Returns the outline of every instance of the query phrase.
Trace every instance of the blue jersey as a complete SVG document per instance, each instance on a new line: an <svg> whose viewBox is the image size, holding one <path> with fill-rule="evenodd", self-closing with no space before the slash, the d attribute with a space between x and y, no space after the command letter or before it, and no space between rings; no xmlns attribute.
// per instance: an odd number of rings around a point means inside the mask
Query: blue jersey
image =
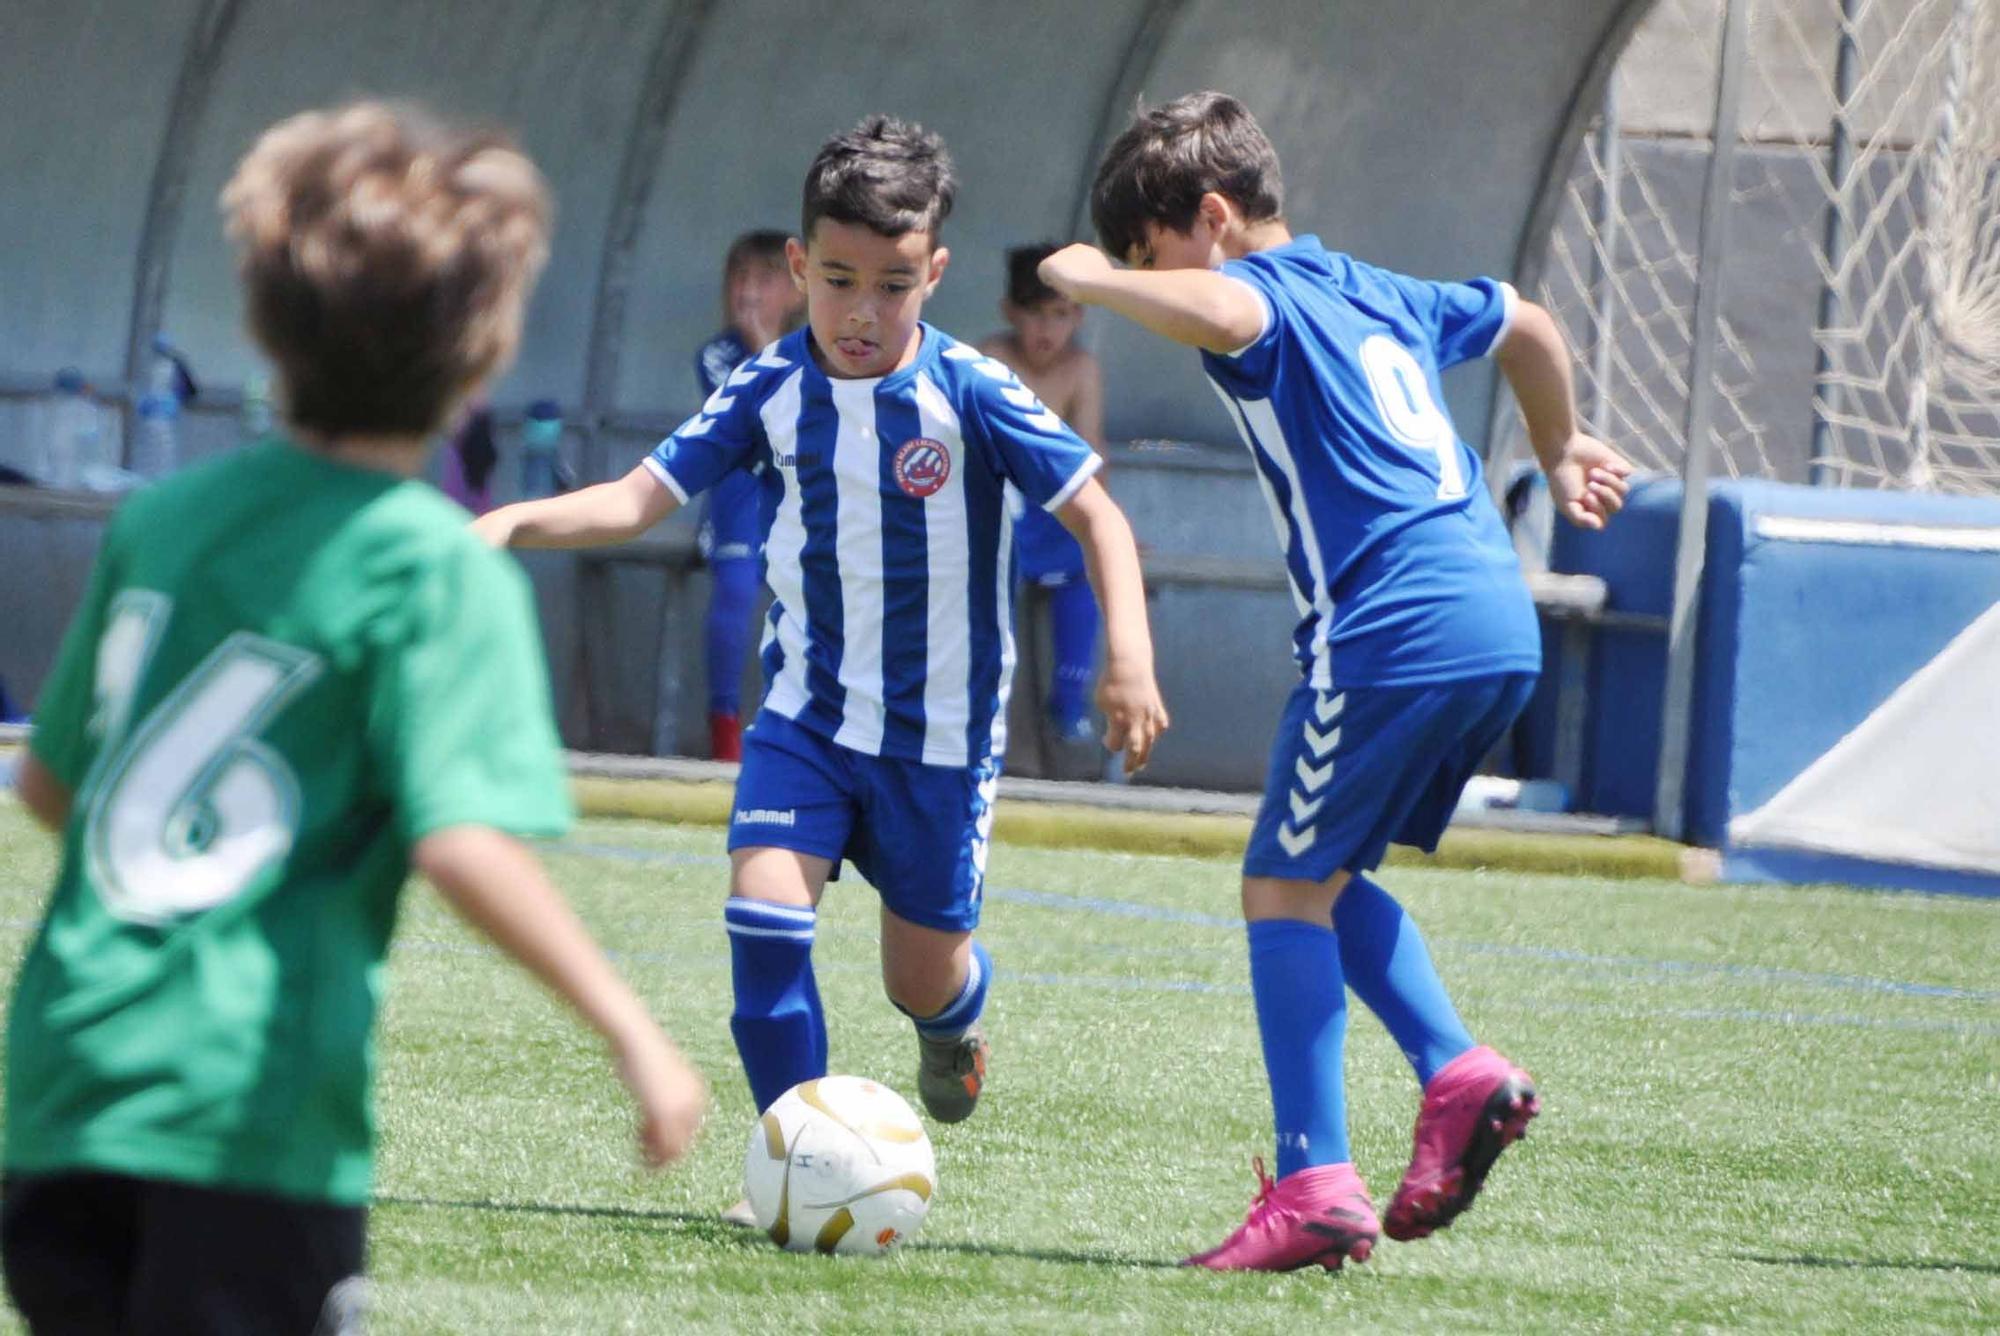
<svg viewBox="0 0 2000 1336"><path fill-rule="evenodd" d="M725 329L703 345L696 356L695 369L701 395L705 399L715 393L732 371L750 356L752 352L733 329Z"/></svg>
<svg viewBox="0 0 2000 1336"><path fill-rule="evenodd" d="M972 766L1002 754L1013 664L1011 529L1003 492L1010 482L1032 503L1053 510L1066 503L1102 463L1098 456L1002 364L924 324L918 357L910 366L874 380L831 379L814 363L808 329L787 335L735 370L706 404L648 457L648 468L683 501L737 470L758 471L768 523L765 576L774 596L764 640L765 707L858 752L939 765Z"/></svg>
<svg viewBox="0 0 2000 1336"><path fill-rule="evenodd" d="M1464 284L1421 281L1360 263L1307 237L1224 264L1222 272L1249 284L1267 308L1265 328L1257 339L1231 356L1203 352L1203 365L1254 458L1281 545L1300 618L1294 638L1297 659L1313 687L1413 685L1540 668L1540 641L1535 612L1499 514L1484 493L1479 458L1459 437L1441 402L1440 370L1491 353L1505 332L1517 298L1509 285L1486 279Z"/></svg>

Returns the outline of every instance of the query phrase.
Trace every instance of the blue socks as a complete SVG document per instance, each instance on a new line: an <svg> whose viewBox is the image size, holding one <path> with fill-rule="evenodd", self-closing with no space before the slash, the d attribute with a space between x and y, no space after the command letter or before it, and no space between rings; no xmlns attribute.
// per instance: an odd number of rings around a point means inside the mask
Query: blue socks
<svg viewBox="0 0 2000 1336"><path fill-rule="evenodd" d="M732 715L740 714L741 683L752 630L751 624L758 587L758 562L749 559L731 558L715 560L711 566L712 589L706 616L706 663L710 713Z"/></svg>
<svg viewBox="0 0 2000 1336"><path fill-rule="evenodd" d="M759 1112L797 1083L827 1074L826 1024L810 961L816 918L815 910L732 897L726 903L724 913L731 949L734 1003L730 1027Z"/></svg>
<svg viewBox="0 0 2000 1336"><path fill-rule="evenodd" d="M990 956L982 944L975 940L972 944L968 975L957 996L940 1011L930 1017L919 1017L897 1004L899 1009L910 1015L919 1033L930 1038L955 1038L966 1032L978 1019L982 1012L991 981L992 967Z"/></svg>
<svg viewBox="0 0 2000 1336"><path fill-rule="evenodd" d="M1058 730L1067 733L1076 729L1086 716L1088 708L1087 692L1095 676L1096 646L1101 616L1089 584L1080 578L1049 590L1053 669L1048 706L1050 715Z"/></svg>
<svg viewBox="0 0 2000 1336"><path fill-rule="evenodd" d="M1426 1085L1441 1067L1475 1046L1441 983L1419 928L1396 901L1367 877L1355 876L1336 902L1331 928L1289 919L1259 920L1248 923L1252 990L1271 1088L1277 1144L1276 1173L1280 1179L1303 1168L1349 1161L1344 1092L1345 989L1350 987L1382 1021Z"/></svg>
<svg viewBox="0 0 2000 1336"><path fill-rule="evenodd" d="M1346 983L1379 1018L1414 1067L1420 1082L1427 1085L1438 1069L1474 1046L1438 975L1419 928L1395 900L1366 876L1353 876L1336 902L1332 917Z"/></svg>
<svg viewBox="0 0 2000 1336"><path fill-rule="evenodd" d="M1340 947L1331 928L1289 919L1250 921L1248 928L1252 988L1272 1097L1277 1142L1276 1169L1280 1179L1300 1169L1350 1161L1344 1094L1344 1040L1347 1016Z"/></svg>

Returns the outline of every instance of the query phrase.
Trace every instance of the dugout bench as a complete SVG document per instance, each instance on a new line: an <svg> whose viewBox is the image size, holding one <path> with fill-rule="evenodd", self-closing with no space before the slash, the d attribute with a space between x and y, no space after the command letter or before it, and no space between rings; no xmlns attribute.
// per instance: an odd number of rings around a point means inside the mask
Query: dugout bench
<svg viewBox="0 0 2000 1336"><path fill-rule="evenodd" d="M617 750L606 704L618 693L616 653L594 629L614 624L615 579L625 569L658 573L661 615L652 640L649 745L654 756L682 754L684 697L689 688L685 638L698 635L707 598L702 559L691 532L658 531L617 547L577 550L574 591L579 633L574 649L574 674L582 689L581 745L591 750ZM1665 634L1665 617L1607 608L1607 582L1596 575L1531 572L1526 576L1551 649L1543 673L1555 714L1552 775L1576 794L1583 776L1588 714L1588 673L1593 637L1603 630ZM1020 590L1016 605L1019 661L1016 677L1009 754L1020 770L1044 778L1096 778L1103 767L1052 737L1039 705L1047 689L1046 619L1040 615L1041 592L1030 585ZM1285 573L1275 561L1188 555L1149 555L1144 562L1149 604L1173 589L1289 595ZM755 693L745 693L745 714L751 714Z"/></svg>

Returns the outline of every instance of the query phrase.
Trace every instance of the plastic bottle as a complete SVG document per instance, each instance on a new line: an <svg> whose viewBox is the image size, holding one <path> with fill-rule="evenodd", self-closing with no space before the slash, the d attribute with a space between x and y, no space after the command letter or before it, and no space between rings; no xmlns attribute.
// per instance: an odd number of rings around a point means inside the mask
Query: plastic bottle
<svg viewBox="0 0 2000 1336"><path fill-rule="evenodd" d="M102 460L104 436L102 418L97 405L89 398L87 385L80 371L68 366L59 371L54 380L55 396L47 438L44 442L36 474L48 487L67 490L77 489L85 469Z"/></svg>
<svg viewBox="0 0 2000 1336"><path fill-rule="evenodd" d="M1501 810L1547 813L1561 813L1570 810L1570 798L1565 786L1552 779L1521 779L1488 775L1476 775L1469 780L1462 791L1458 806L1458 811Z"/></svg>
<svg viewBox="0 0 2000 1336"><path fill-rule="evenodd" d="M156 478L169 472L177 465L179 453L179 419L181 408L177 370L172 360L164 354L156 354L151 366L148 389L137 404L138 430L133 446L131 463L133 471L146 478Z"/></svg>
<svg viewBox="0 0 2000 1336"><path fill-rule="evenodd" d="M245 442L254 442L271 434L275 427L275 410L271 394L271 385L268 377L260 373L251 375L244 383L240 408L240 429Z"/></svg>
<svg viewBox="0 0 2000 1336"><path fill-rule="evenodd" d="M551 399L538 399L528 406L522 432L521 499L533 499L554 495L558 489L559 450L563 426L559 404Z"/></svg>

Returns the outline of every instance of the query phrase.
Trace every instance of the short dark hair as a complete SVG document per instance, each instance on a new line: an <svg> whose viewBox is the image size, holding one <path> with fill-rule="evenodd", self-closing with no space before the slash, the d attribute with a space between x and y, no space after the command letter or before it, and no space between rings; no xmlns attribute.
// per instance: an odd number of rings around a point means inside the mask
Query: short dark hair
<svg viewBox="0 0 2000 1336"><path fill-rule="evenodd" d="M1059 248L1053 243L1043 242L1011 248L1006 252L1007 274L1006 297L1014 306L1026 308L1059 297L1059 293L1042 280L1039 271L1040 263Z"/></svg>
<svg viewBox="0 0 2000 1336"><path fill-rule="evenodd" d="M1219 193L1239 206L1249 221L1266 221L1283 215L1283 185L1276 151L1248 109L1238 99L1218 91L1193 93L1151 109L1140 106L1131 125L1108 147L1094 179L1091 201L1093 222L1104 250L1122 260L1145 241L1146 224L1156 224L1184 234L1193 226L1203 194Z"/></svg>
<svg viewBox="0 0 2000 1336"><path fill-rule="evenodd" d="M755 263L778 267L785 267L787 234L779 229L756 229L741 233L733 240L726 254L724 269L725 276L733 274L746 265Z"/></svg>
<svg viewBox="0 0 2000 1336"><path fill-rule="evenodd" d="M451 128L412 107L362 102L296 115L267 130L239 164L220 200L236 250L250 332L279 369L287 417L296 425L328 436L426 434L439 430L457 398L510 362L519 344L525 301L548 253L551 206L541 175L504 133Z"/></svg>
<svg viewBox="0 0 2000 1336"><path fill-rule="evenodd" d="M941 137L917 125L884 115L870 115L851 130L824 143L807 171L803 195L801 242L809 243L819 219L866 226L882 236L896 238L921 230L935 236L951 211L957 186L953 164Z"/></svg>

